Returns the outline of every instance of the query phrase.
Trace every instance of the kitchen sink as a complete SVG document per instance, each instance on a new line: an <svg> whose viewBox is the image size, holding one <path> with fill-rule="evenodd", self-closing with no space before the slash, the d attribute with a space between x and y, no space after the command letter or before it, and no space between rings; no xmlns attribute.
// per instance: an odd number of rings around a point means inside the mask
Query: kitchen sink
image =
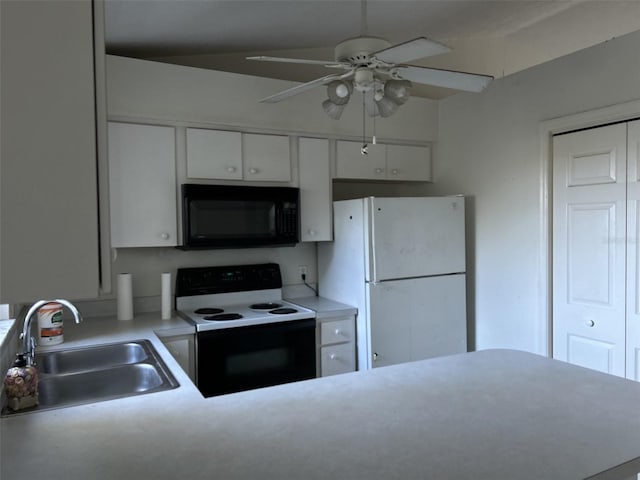
<svg viewBox="0 0 640 480"><path fill-rule="evenodd" d="M37 354L35 358L39 376L39 405L29 409L13 412L7 409L1 413L5 416L97 402L173 389L179 385L158 354L149 340L137 340L135 341L61 350Z"/></svg>
<svg viewBox="0 0 640 480"><path fill-rule="evenodd" d="M65 350L36 355L35 360L39 374L65 374L107 368L124 364L135 364L143 361L149 357L148 350L148 345L140 342L128 342L124 343L101 345L94 347Z"/></svg>

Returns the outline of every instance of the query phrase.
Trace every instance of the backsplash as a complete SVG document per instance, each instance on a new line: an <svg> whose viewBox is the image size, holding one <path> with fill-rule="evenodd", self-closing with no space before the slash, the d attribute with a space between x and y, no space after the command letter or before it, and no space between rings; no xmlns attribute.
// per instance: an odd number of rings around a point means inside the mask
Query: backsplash
<svg viewBox="0 0 640 480"><path fill-rule="evenodd" d="M175 287L175 274L177 268L266 263L272 262L280 265L284 288L301 284L297 266L303 265L307 267L307 283L317 283L317 252L315 243L300 243L293 247L247 249L225 250L183 251L172 248L132 248L115 250L112 265L113 286L111 294L105 294L101 298L115 298L115 279L119 273L132 273L133 298L159 296L161 292L161 273L168 272L172 273L172 293Z"/></svg>

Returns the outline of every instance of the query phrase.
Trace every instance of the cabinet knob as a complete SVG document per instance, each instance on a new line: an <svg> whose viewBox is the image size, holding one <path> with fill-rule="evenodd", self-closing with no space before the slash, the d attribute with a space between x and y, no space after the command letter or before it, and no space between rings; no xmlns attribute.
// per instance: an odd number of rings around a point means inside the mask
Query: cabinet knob
<svg viewBox="0 0 640 480"><path fill-rule="evenodd" d="M161 239L166 240L167 240L171 237L170 236L168 233L164 232L160 234Z"/></svg>
<svg viewBox="0 0 640 480"><path fill-rule="evenodd" d="M331 360L335 360L337 359L337 355L335 353L331 353L329 357Z"/></svg>
<svg viewBox="0 0 640 480"><path fill-rule="evenodd" d="M379 356L380 355L376 352L374 352L373 355L373 360L374 362L378 360Z"/></svg>
<svg viewBox="0 0 640 480"><path fill-rule="evenodd" d="M309 228L308 233L311 236L315 236L317 232L315 230L311 229L310 230Z"/></svg>
<svg viewBox="0 0 640 480"><path fill-rule="evenodd" d="M380 168L376 168L375 171L375 173L379 174L383 173L384 169Z"/></svg>
<svg viewBox="0 0 640 480"><path fill-rule="evenodd" d="M254 174L258 173L258 169L254 168L250 168L249 171L250 174Z"/></svg>
<svg viewBox="0 0 640 480"><path fill-rule="evenodd" d="M238 168L230 166L232 167L227 167L226 170L227 172L232 173L236 172L237 169Z"/></svg>
<svg viewBox="0 0 640 480"><path fill-rule="evenodd" d="M594 327L595 325L595 321L592 319L590 319L585 322L588 327Z"/></svg>
<svg viewBox="0 0 640 480"><path fill-rule="evenodd" d="M342 333L340 329L338 328L337 327L334 331L334 334L337 335L341 335Z"/></svg>
<svg viewBox="0 0 640 480"><path fill-rule="evenodd" d="M400 172L399 171L398 169L392 169L392 174L396 175Z"/></svg>

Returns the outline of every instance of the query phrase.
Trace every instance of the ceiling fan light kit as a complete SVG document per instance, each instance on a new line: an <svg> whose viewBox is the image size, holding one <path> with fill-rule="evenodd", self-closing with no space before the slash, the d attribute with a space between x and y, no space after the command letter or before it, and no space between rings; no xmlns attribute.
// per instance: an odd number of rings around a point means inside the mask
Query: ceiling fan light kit
<svg viewBox="0 0 640 480"><path fill-rule="evenodd" d="M449 48L443 44L421 37L394 45L384 39L365 35L343 41L334 48L335 61L323 61L260 56L247 58L251 60L297 63L304 63L323 66L330 69L343 69L346 73L329 75L296 86L262 99L261 102L273 103L307 91L320 85L326 85L328 99L322 102L323 109L332 119L339 119L354 90L363 94L367 113L371 116L389 117L409 99L412 82L472 92L478 92L484 89L494 77L490 76L402 64L408 61L449 52Z"/></svg>

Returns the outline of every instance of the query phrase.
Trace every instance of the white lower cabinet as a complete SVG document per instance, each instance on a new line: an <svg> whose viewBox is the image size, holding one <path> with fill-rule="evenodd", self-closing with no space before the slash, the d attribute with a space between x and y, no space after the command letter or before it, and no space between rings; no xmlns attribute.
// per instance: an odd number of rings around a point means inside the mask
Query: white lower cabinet
<svg viewBox="0 0 640 480"><path fill-rule="evenodd" d="M177 214L175 148L175 131L174 127L109 122L108 129L109 169L109 193L111 240L111 247L153 247L177 245Z"/></svg>
<svg viewBox="0 0 640 480"><path fill-rule="evenodd" d="M367 156L361 153L362 142L344 141L338 140L336 144L336 179L343 179L414 181L431 181L431 150L429 146L385 144L369 145Z"/></svg>
<svg viewBox="0 0 640 480"><path fill-rule="evenodd" d="M188 334L186 335L181 335L161 338L161 340L164 345L181 367L188 375L191 381L195 383L195 363L194 346L195 342L194 335Z"/></svg>
<svg viewBox="0 0 640 480"><path fill-rule="evenodd" d="M318 376L327 376L356 371L355 339L355 316L343 316L341 317L331 317L318 320Z"/></svg>

